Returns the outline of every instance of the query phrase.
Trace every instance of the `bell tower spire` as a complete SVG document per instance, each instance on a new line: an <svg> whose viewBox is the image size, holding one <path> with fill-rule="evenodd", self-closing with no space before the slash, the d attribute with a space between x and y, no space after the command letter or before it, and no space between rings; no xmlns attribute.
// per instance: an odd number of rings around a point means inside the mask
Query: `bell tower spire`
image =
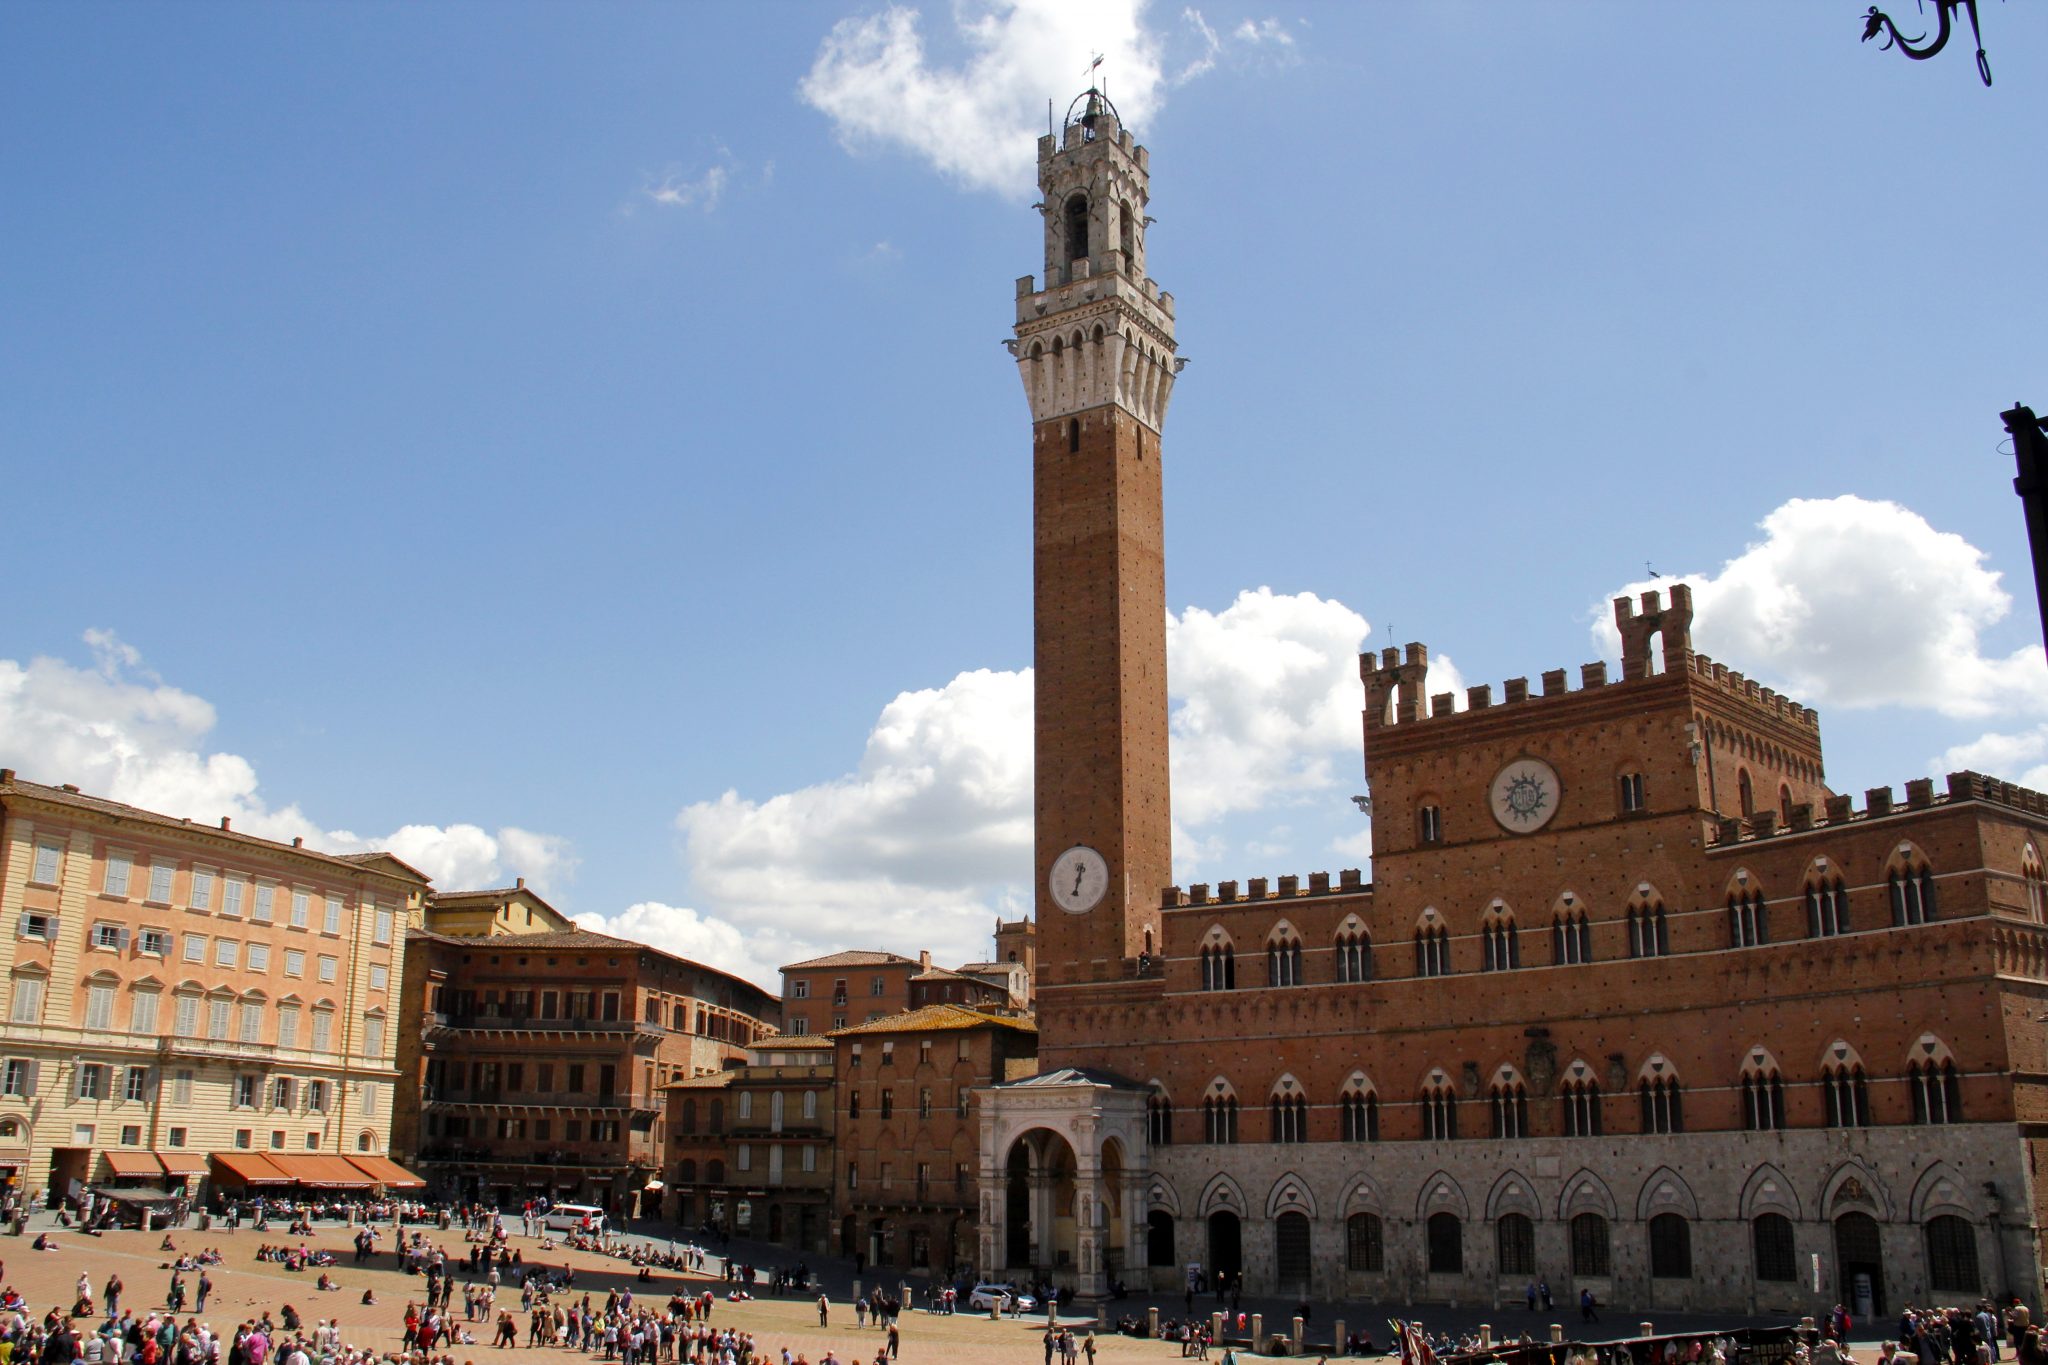
<svg viewBox="0 0 2048 1365"><path fill-rule="evenodd" d="M1019 367L1033 422L1037 936L1040 992L1054 994L1122 981L1132 960L1158 949L1160 890L1171 881L1161 455L1160 434L1175 376L1185 361L1176 357L1173 299L1145 275L1149 159L1099 89L1076 98L1060 131L1040 139L1037 159L1044 233L1044 288L1030 276L1018 280L1015 337L1008 345ZM1047 1033L1041 1052L1057 1053L1061 1040ZM1042 1028L1064 1013L1050 1010Z"/></svg>

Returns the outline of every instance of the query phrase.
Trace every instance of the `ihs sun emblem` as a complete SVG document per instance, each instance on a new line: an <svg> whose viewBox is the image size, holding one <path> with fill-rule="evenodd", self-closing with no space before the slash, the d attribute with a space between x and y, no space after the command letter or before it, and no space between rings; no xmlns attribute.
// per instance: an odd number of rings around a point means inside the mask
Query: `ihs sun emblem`
<svg viewBox="0 0 2048 1365"><path fill-rule="evenodd" d="M1507 814L1518 822L1527 823L1538 818L1548 801L1548 794L1541 778L1525 773L1511 777L1503 794L1503 801Z"/></svg>

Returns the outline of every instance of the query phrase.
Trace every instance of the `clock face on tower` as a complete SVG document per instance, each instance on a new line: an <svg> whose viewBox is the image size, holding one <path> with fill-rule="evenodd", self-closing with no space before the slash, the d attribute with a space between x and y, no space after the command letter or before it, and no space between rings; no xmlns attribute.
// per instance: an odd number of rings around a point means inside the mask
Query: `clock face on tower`
<svg viewBox="0 0 2048 1365"><path fill-rule="evenodd" d="M1509 763L1493 779L1489 792L1489 807L1496 821L1509 832L1521 834L1533 832L1545 826L1557 811L1561 789L1555 770L1540 759L1522 758Z"/></svg>
<svg viewBox="0 0 2048 1365"><path fill-rule="evenodd" d="M1077 914L1091 910L1102 900L1108 888L1109 875L1106 861L1098 851L1084 845L1075 845L1062 853L1054 860L1048 878L1048 889L1053 900L1062 910Z"/></svg>

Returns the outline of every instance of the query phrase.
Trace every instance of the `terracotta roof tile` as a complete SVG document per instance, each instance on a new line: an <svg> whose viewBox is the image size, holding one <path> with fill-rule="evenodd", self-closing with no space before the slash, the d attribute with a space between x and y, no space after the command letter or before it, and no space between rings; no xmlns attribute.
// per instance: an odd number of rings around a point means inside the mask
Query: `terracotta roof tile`
<svg viewBox="0 0 2048 1365"><path fill-rule="evenodd" d="M1037 1032L1035 1021L1031 1016L1000 1014L955 1004L940 1003L829 1032L826 1036L833 1038L913 1032L948 1031L992 1026L1033 1034Z"/></svg>
<svg viewBox="0 0 2048 1365"><path fill-rule="evenodd" d="M873 950L849 950L788 965L780 969L784 972L847 967L898 965L917 965L916 960L885 951Z"/></svg>

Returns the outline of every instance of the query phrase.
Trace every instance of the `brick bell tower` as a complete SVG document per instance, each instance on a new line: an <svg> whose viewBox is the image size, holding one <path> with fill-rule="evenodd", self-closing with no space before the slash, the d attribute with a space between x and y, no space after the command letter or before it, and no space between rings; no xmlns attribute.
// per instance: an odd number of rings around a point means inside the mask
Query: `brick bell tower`
<svg viewBox="0 0 2048 1365"><path fill-rule="evenodd" d="M1161 453L1161 426L1177 371L1173 299L1144 274L1149 159L1098 89L1076 98L1060 134L1040 139L1037 164L1044 222L1044 288L1028 275L1018 280L1015 355L1033 419L1037 940L1040 991L1053 1006L1064 991L1125 978L1125 960L1158 948L1160 891L1171 879Z"/></svg>

